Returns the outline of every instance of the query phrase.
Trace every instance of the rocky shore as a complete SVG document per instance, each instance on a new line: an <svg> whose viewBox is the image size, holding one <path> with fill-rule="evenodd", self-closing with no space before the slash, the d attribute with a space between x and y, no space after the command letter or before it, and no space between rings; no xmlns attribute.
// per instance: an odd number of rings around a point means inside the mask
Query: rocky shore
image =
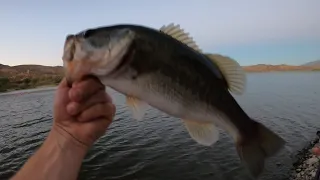
<svg viewBox="0 0 320 180"><path fill-rule="evenodd" d="M295 158L298 159L294 162L292 172L289 179L292 180L319 180L314 178L317 174L318 168L320 168L320 156L317 156L312 153L312 149L316 146L320 147L320 131L318 131L317 134L317 138L309 143L306 147L299 151Z"/></svg>

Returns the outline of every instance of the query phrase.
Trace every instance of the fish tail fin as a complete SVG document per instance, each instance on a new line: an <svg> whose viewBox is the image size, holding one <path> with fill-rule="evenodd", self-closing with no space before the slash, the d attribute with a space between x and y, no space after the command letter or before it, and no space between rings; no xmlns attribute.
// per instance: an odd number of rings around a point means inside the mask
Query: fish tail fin
<svg viewBox="0 0 320 180"><path fill-rule="evenodd" d="M255 137L245 138L240 138L237 142L237 151L240 157L240 160L245 164L247 168L254 177L258 177L262 172L264 167L264 163L266 158L274 155L284 146L285 142L282 138L263 125L255 121L254 121L257 132L257 134Z"/></svg>

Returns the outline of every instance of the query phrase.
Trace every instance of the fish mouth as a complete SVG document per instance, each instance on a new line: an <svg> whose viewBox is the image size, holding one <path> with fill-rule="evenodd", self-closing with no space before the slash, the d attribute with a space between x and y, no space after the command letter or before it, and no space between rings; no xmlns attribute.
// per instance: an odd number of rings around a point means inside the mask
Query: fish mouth
<svg viewBox="0 0 320 180"><path fill-rule="evenodd" d="M87 76L95 76L99 78L108 78L113 77L122 72L129 65L133 58L134 50L134 39L133 41L134 34L130 31L125 31L122 33L126 35L119 34L122 39L120 39L119 43L117 39L115 39L108 48L107 46L97 48L92 46L87 40L75 35L69 35L66 40L64 50L63 59L65 71L65 75L68 85L71 85L73 82L78 81Z"/></svg>
<svg viewBox="0 0 320 180"><path fill-rule="evenodd" d="M81 76L79 80L84 81L82 80L93 79L95 80L101 84L102 84L98 77L92 74L88 74ZM68 75L66 78L66 82L68 87L71 88L74 81L72 80L74 79L68 78Z"/></svg>
<svg viewBox="0 0 320 180"><path fill-rule="evenodd" d="M72 87L72 84L76 81L80 81L88 77L92 77L93 76L99 78L99 77L108 78L114 78L121 74L121 73L125 71L132 61L135 50L133 44L129 44L122 57L119 58L115 64L110 66L114 66L111 71L106 73L104 72L105 66L102 66L97 63L90 62L86 61L78 61L74 60L66 62L65 67L65 75L68 87ZM98 71L94 71L92 70L96 68L94 67L98 67ZM100 74L99 70L103 71Z"/></svg>
<svg viewBox="0 0 320 180"><path fill-rule="evenodd" d="M87 63L72 61L70 63L69 61L65 68L65 76L67 83L67 84L70 88L74 82L83 80L84 79L88 77L86 76L95 76L90 72L91 70L91 64Z"/></svg>
<svg viewBox="0 0 320 180"><path fill-rule="evenodd" d="M64 71L66 81L68 86L71 87L74 82L77 81L82 80L82 79L92 75L91 72L93 66L92 62L85 61L81 60L87 58L85 57L84 57L80 59L76 58L76 54L79 49L79 44L82 39L81 39L75 35L68 35L66 38L64 47L64 51L62 59L63 61L63 65L65 72Z"/></svg>

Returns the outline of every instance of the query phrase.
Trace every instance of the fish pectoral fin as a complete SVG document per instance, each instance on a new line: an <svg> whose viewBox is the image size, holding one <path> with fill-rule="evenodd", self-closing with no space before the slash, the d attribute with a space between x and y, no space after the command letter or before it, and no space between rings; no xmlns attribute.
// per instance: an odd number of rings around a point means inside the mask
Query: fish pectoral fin
<svg viewBox="0 0 320 180"><path fill-rule="evenodd" d="M246 75L244 70L238 63L238 62L228 57L216 54L205 54L206 56L218 66L226 80L228 84L228 89L233 93L239 95L243 94L245 90L246 84Z"/></svg>
<svg viewBox="0 0 320 180"><path fill-rule="evenodd" d="M148 107L148 104L143 101L139 100L139 99L132 96L128 96L126 97L126 101L127 105L131 108L133 114L132 114L134 119L138 120L142 120L145 114Z"/></svg>
<svg viewBox="0 0 320 180"><path fill-rule="evenodd" d="M213 144L218 141L219 137L219 131L215 124L211 123L197 122L189 120L183 120L184 123L188 132L192 139L193 139L198 143L207 146L209 146Z"/></svg>
<svg viewBox="0 0 320 180"><path fill-rule="evenodd" d="M160 31L168 35L185 44L195 50L199 52L201 52L201 50L190 35L189 34L189 33L184 32L184 30L180 28L180 25L175 25L172 23L168 24L170 25L163 25L160 29Z"/></svg>

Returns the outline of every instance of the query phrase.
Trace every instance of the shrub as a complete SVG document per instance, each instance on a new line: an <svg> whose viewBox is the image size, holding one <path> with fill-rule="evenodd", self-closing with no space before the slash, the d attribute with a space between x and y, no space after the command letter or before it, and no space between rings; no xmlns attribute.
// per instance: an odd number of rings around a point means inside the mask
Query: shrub
<svg viewBox="0 0 320 180"><path fill-rule="evenodd" d="M54 82L55 84L59 84L61 82L62 78L63 77L57 76L59 77L55 77Z"/></svg>
<svg viewBox="0 0 320 180"><path fill-rule="evenodd" d="M0 77L0 86L3 86L8 84L9 82L9 78L5 77Z"/></svg>
<svg viewBox="0 0 320 180"><path fill-rule="evenodd" d="M31 83L35 85L36 84L38 83L38 79L37 78L33 78L31 81Z"/></svg>
<svg viewBox="0 0 320 180"><path fill-rule="evenodd" d="M23 83L28 84L32 81L28 78L25 78L23 81Z"/></svg>

